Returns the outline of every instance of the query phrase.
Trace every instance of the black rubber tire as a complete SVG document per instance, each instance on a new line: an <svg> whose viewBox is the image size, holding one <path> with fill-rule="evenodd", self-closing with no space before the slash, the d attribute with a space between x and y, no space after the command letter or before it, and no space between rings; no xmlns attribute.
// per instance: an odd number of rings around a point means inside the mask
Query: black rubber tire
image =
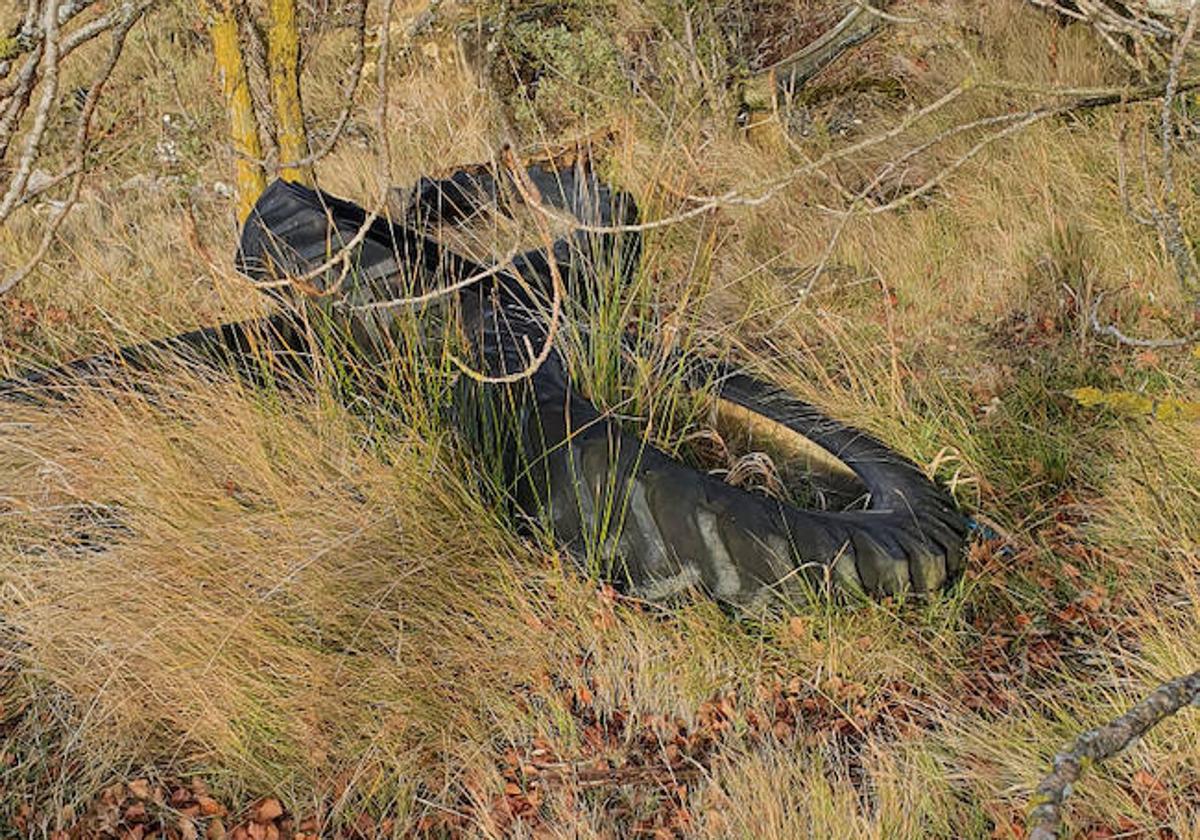
<svg viewBox="0 0 1200 840"><path fill-rule="evenodd" d="M520 481L516 494L521 510L550 524L557 539L633 595L650 599L668 597L692 587L701 587L717 599L744 607L834 590L874 597L937 591L960 574L967 523L948 494L911 462L873 437L837 422L779 389L741 373L726 373L718 383L719 396L791 429L824 448L852 469L871 496L865 509L841 512L800 509L765 495L737 488L708 473L689 467L624 431L556 377L535 377L533 390L538 410L529 413L524 437L525 457L536 480Z"/></svg>
<svg viewBox="0 0 1200 840"><path fill-rule="evenodd" d="M122 347L113 351L80 358L54 368L25 370L12 379L0 380L0 402L40 404L50 401L65 401L78 389L105 387L141 387L142 381L124 374L150 370L164 363L181 364L207 370L218 369L229 370L242 379L258 385L270 381L279 384L308 377L311 367L310 347L303 328L289 313L277 313L268 317L201 328L173 336Z"/></svg>
<svg viewBox="0 0 1200 840"><path fill-rule="evenodd" d="M553 357L534 374L528 387L506 391L505 401L524 418L520 457L509 459L518 504L525 515L547 522L559 540L604 574L644 598L662 597L699 584L719 599L744 605L793 591L834 588L875 596L936 591L960 574L968 524L949 495L911 462L873 437L838 422L774 386L703 360L697 362L697 380L716 381L719 397L808 439L846 465L870 498L864 510L838 512L802 509L738 488L681 463L626 432L573 390L560 359ZM636 204L597 180L593 173L579 163L560 171L533 166L529 172L545 199L587 221L636 220ZM407 217L453 223L498 198L501 191L485 169L475 168L440 182L423 179L411 193ZM514 326L508 316L484 305L473 316L475 341L490 372L521 370L524 360L513 347L540 345L541 329L528 319ZM574 260L585 262L619 247L636 256L637 237L618 246L611 237L575 248ZM632 274L636 261L622 260Z"/></svg>
<svg viewBox="0 0 1200 840"><path fill-rule="evenodd" d="M850 511L805 510L731 485L680 462L625 431L572 388L562 357L555 353L528 380L513 385L484 387L475 394L482 401L503 401L520 426L515 435L500 437L513 496L524 516L546 522L561 542L631 594L660 599L697 585L723 601L744 606L818 590L836 589L873 596L936 591L960 574L967 522L948 494L912 463L873 437L834 420L782 390L739 372L700 362L706 381L716 381L719 397L797 433L836 457L853 472L870 497L866 509ZM302 187L277 182L264 193L243 234L238 264L256 282L308 271L323 262L331 246L350 239L366 216L360 207ZM525 368L524 347L541 347L546 328L519 284L503 272L461 295L463 322L486 370L495 374ZM443 250L433 240L378 219L353 256L354 270L347 295L390 295L441 272L453 279L482 272L484 268ZM75 374L148 365L161 349L241 365L246 376L254 370L244 362L259 324L235 324L196 332L72 364L67 369L0 383L0 398L28 399L31 390ZM282 315L265 322L278 338L270 343L301 361L306 348L303 335ZM376 345L387 323L353 325L364 349ZM461 413L463 432L478 439L478 412ZM586 257L595 246L563 249L566 269L575 250ZM422 277L398 281L415 268ZM556 203L570 205L568 189ZM536 276L533 257L524 264Z"/></svg>

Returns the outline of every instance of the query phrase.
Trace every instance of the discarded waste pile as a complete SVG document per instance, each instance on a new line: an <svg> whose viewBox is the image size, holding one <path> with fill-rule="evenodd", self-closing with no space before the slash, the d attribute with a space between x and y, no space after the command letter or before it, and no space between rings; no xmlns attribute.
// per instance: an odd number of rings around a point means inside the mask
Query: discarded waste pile
<svg viewBox="0 0 1200 840"><path fill-rule="evenodd" d="M670 457L597 408L573 384L552 327L564 295L584 307L596 298L598 277L625 282L637 271L641 247L634 199L602 182L583 156L566 165L540 164L508 170L464 169L443 180L422 179L407 195L402 221L376 218L357 205L293 183L277 181L262 195L243 229L236 265L268 293L287 300L297 287L331 304L326 311L344 313L354 349L368 358L388 345L391 308L369 304L456 286L461 324L483 376L464 382L469 406L453 413L461 432L479 437L478 423L501 424L505 481L521 519L544 524L574 556L598 561L604 577L634 596L658 600L698 586L720 601L743 607L828 590L874 596L938 590L960 573L968 525L949 495L911 462L869 435L825 416L821 411L727 364L701 358L684 359L689 383L712 390L723 413L802 453L829 499L842 501L843 509L806 509L732 485ZM227 324L95 356L0 383L0 397L25 401L69 397L71 388L126 368L151 369L169 354L256 378L264 351L278 365L304 376L316 352L292 305L265 319ZM490 266L457 253L421 231L424 224L459 225L482 209L505 213L523 201L576 218L572 234Z"/></svg>

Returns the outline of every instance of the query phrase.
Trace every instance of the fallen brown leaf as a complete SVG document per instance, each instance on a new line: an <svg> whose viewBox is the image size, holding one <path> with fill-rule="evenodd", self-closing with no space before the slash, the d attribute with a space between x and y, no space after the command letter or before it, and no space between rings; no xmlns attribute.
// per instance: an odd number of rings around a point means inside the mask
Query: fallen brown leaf
<svg viewBox="0 0 1200 840"><path fill-rule="evenodd" d="M146 806L143 803L137 802L126 808L123 817L125 822L130 823L136 823L145 821L147 816Z"/></svg>
<svg viewBox="0 0 1200 840"><path fill-rule="evenodd" d="M261 801L255 809L253 819L257 822L262 823L269 822L278 818L283 815L283 809L279 800L275 798L268 798Z"/></svg>
<svg viewBox="0 0 1200 840"><path fill-rule="evenodd" d="M225 816L226 810L218 801L211 797L206 795L198 795L197 800L201 816Z"/></svg>

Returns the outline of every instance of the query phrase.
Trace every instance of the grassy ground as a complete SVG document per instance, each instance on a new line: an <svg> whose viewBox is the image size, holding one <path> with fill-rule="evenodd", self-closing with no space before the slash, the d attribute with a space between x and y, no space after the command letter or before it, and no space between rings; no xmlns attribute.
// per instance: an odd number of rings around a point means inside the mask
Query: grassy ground
<svg viewBox="0 0 1200 840"><path fill-rule="evenodd" d="M90 393L69 409L5 409L0 422L0 591L4 614L0 706L0 836L55 833L269 838L282 834L585 837L1022 837L1023 807L1054 752L1079 731L1110 719L1166 678L1195 669L1200 642L1200 426L1078 406L1063 392L1084 385L1200 400L1200 358L1191 351L1113 347L1088 328L1087 313L1102 290L1100 316L1144 336L1187 330L1187 300L1156 236L1126 213L1117 181L1117 135L1129 129L1134 200L1144 194L1136 138L1157 117L1154 103L1045 120L987 148L918 203L845 222L819 209L868 180L878 165L945 127L1033 102L1033 97L979 86L908 133L843 158L756 207L732 207L648 234L643 272L622 311L675 340L725 348L812 400L872 431L952 484L963 504L1002 536L973 546L964 582L930 602L808 606L786 614L732 615L701 598L668 608L630 602L581 575L550 547L517 539L453 437L422 407L445 381L441 367L407 381L415 393L394 416L346 406L326 393L287 395L172 371L161 379L170 396ZM562 30L523 48L526 60L571 54L547 72L559 91L508 109L464 75L445 37L395 57L388 137L395 181L481 159L513 130L529 143L615 128L605 165L654 214L676 210L680 195L756 190L784 170L888 128L965 77L1080 87L1123 82L1124 68L1085 28L1063 28L1016 0L901 6L923 22L896 28L826 74L785 133L768 113L737 129L725 76L739 64L713 11L643 0L593 15L582 3L562 6ZM0 372L260 311L264 304L232 271L232 203L213 188L232 169L203 41L182 5L135 31L107 116L106 156L47 263L0 303ZM1091 770L1071 801L1069 824L1082 837L1194 837L1200 812L1200 722L1184 713L1108 765ZM369 202L376 187L368 151L380 149L371 78L352 133L317 170L326 190ZM329 129L336 111L345 33L323 31L304 78L314 133ZM1176 174L1184 226L1200 230L1200 160L1181 153ZM917 184L969 149L976 136L952 140L903 174ZM26 253L34 211L0 231L0 253ZM610 77L628 57L646 87L616 95ZM808 19L787 4L758 4L782 23ZM648 374L622 386L643 395L655 386ZM421 9L399 6L397 32Z"/></svg>

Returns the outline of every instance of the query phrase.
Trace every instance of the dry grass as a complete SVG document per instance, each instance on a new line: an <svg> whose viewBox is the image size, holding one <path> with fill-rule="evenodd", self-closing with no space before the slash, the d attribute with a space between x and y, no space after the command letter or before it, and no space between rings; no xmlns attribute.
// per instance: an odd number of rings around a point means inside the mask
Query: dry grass
<svg viewBox="0 0 1200 840"><path fill-rule="evenodd" d="M1128 330L1162 334L1162 315L1184 309L1169 258L1123 211L1114 176L1117 122L1152 118L1151 106L1044 122L987 151L920 206L848 222L810 296L802 294L839 223L811 206L836 199L825 180L805 177L764 208L736 208L649 235L643 275L621 310L680 340L731 348L796 391L865 426L954 483L959 497L1005 535L973 549L966 582L933 602L806 606L791 615L733 616L702 600L667 610L626 602L583 578L549 547L520 540L424 397L444 383L444 370L409 381L393 413L348 408L325 393L260 392L176 370L145 394L88 394L70 408L5 410L0 422L0 578L8 679L0 688L0 823L20 814L34 835L72 824L114 780L201 776L230 804L275 794L297 818L318 814L328 831L370 815L372 832L439 831L498 836L620 837L642 828L698 837L1018 837L1023 804L1054 751L1078 731L1110 718L1166 677L1195 669L1200 642L1200 434L1194 426L1105 416L1070 404L1061 391L1087 383L1200 400L1200 363L1185 350L1147 353L1104 346L1081 323L1077 300L1107 289ZM263 306L231 271L231 204L211 188L229 169L202 45L189 38L187 10L173 10L160 28L136 30L112 120L109 155L50 261L0 306L0 370L234 317ZM608 164L650 212L670 212L678 194L747 189L843 140L815 133L792 148L769 126L743 135L702 102L685 42L661 48L663 92L614 104L604 120L621 128ZM961 54L930 47L955 34L985 73L1042 84L1101 85L1120 77L1115 60L1082 29L1058 29L1014 0L935 8L936 24L903 31L870 49L907 94L865 106L861 134L889 124L964 72ZM1086 780L1071 805L1071 825L1091 836L1193 836L1200 813L1200 722L1183 715ZM464 78L446 45L397 62L391 142L396 180L486 157L498 138L496 105ZM364 201L372 199L374 131L366 105L353 133L318 169L323 187ZM336 111L338 35L325 35L304 91L319 129ZM934 117L929 132L1009 106L1009 94L981 91ZM628 40L674 14L649 0L623 12ZM905 139L836 165L850 188ZM1195 231L1197 161L1178 160L1184 221ZM624 386L653 414L654 383L646 371ZM0 233L3 252L19 248L33 222L25 217ZM156 160L156 140L174 139L182 158L170 166ZM619 770L598 782L589 775L603 758ZM178 177L152 190L131 176ZM628 768L640 760L666 769L640 776ZM947 147L924 171L968 146ZM605 382L596 359L579 363Z"/></svg>

